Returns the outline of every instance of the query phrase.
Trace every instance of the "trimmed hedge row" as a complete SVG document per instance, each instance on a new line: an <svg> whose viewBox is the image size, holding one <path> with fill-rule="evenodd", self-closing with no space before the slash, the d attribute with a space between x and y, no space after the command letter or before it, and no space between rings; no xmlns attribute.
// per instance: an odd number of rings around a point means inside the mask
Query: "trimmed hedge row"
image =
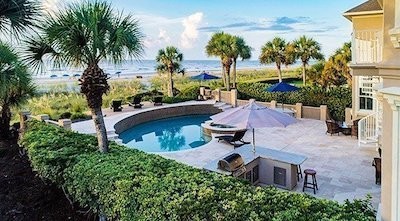
<svg viewBox="0 0 400 221"><path fill-rule="evenodd" d="M248 99L253 98L259 101L268 102L272 100L276 100L280 102L284 101L284 103L289 104L301 103L306 106L314 106L318 107L321 105L327 105L330 112L331 117L336 120L340 120L343 121L345 117L345 107L351 107L352 103L352 95L351 88L339 87L331 88L327 90L320 87L303 87L299 90L294 92L279 93L279 92L270 93L272 92L266 92L266 89L272 85L264 83L240 83L237 87L238 91L239 99Z"/></svg>
<svg viewBox="0 0 400 221"><path fill-rule="evenodd" d="M270 187L254 187L248 183L238 179L200 170L159 156L124 147L111 142L109 154L102 154L97 151L95 137L72 132L36 121L30 121L21 143L26 147L33 167L41 177L45 178L64 188L72 198L84 207L90 207L93 211L105 214L114 220L296 220L300 221L335 220L374 220L375 212L368 199L340 204L333 201L320 199L304 194L283 191Z"/></svg>

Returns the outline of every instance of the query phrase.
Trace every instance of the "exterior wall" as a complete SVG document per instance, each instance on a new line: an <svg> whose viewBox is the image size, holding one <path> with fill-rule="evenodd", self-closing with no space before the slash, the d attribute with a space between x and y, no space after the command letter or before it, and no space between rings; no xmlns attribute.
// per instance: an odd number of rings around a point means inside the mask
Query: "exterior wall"
<svg viewBox="0 0 400 221"><path fill-rule="evenodd" d="M375 73L377 69L377 76L382 76L382 85L384 89L390 87L400 87L400 49L396 49L391 39L390 30L397 28L395 22L397 12L397 19L400 19L400 11L396 9L395 1L399 5L400 0L377 0L383 7L383 15L380 19L379 16L374 17L366 16L363 18L359 16L352 17L353 27L356 30L372 30L378 28L381 24L383 35L382 61L369 67L357 67L357 65L351 66L353 75L363 75L363 72L367 73ZM382 182L381 186L382 190L381 197L382 208L381 215L381 220L385 221L398 220L400 216L398 212L400 210L399 205L399 189L400 181L398 175L400 172L398 165L400 161L399 156L393 156L398 152L399 144L399 131L393 131L400 123L393 120L398 121L398 116L394 117L393 103L392 107L387 100L383 99L382 106L383 106L382 123L382 137L381 141L382 147ZM358 87L357 80L353 77L353 114L356 110ZM363 68L365 68L371 71L364 71Z"/></svg>
<svg viewBox="0 0 400 221"><path fill-rule="evenodd" d="M381 171L382 169L381 192L381 209L382 207L381 216L382 221L390 221L391 211L391 200L392 192L391 188L392 182L392 147L392 111L390 105L386 102L384 102L383 107L383 114L382 137L382 165Z"/></svg>
<svg viewBox="0 0 400 221"><path fill-rule="evenodd" d="M301 118L320 120L321 120L321 107L301 106ZM286 109L296 110L296 105L286 104L284 104L284 108ZM237 104L240 106L246 105L249 101L247 100L237 100ZM270 108L273 108L270 102L258 102L257 100L257 103ZM282 104L278 104L277 107L280 108Z"/></svg>
<svg viewBox="0 0 400 221"><path fill-rule="evenodd" d="M377 29L382 30L383 24L383 16L381 15L371 15L367 16L356 16L352 18L353 26L354 29L357 30L372 30Z"/></svg>
<svg viewBox="0 0 400 221"><path fill-rule="evenodd" d="M400 142L400 86L395 87L388 87L381 89L379 95L382 99L383 109L382 148L382 194L381 198L382 206L381 217L383 221L396 220L400 220Z"/></svg>
<svg viewBox="0 0 400 221"><path fill-rule="evenodd" d="M383 4L384 8L384 52L382 65L384 66L395 67L400 68L400 51L399 49L395 49L392 42L389 34L388 34L391 29L395 28L395 0L384 0Z"/></svg>

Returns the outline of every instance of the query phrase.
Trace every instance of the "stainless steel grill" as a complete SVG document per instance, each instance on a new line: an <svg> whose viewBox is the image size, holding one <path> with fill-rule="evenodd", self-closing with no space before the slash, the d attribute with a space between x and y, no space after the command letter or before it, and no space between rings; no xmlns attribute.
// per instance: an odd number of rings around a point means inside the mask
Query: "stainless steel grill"
<svg viewBox="0 0 400 221"><path fill-rule="evenodd" d="M218 161L218 168L225 171L232 172L232 175L236 177L240 176L241 175L246 171L246 166L245 168L244 162L240 154L234 153L230 155L229 155L222 159Z"/></svg>

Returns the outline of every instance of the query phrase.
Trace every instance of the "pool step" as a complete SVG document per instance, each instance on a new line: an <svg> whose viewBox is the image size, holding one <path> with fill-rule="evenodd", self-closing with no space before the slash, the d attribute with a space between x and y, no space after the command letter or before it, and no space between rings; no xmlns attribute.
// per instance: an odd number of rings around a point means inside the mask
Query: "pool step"
<svg viewBox="0 0 400 221"><path fill-rule="evenodd" d="M213 106L218 108L224 105L226 105L226 103L222 102L217 102L214 104L215 105Z"/></svg>
<svg viewBox="0 0 400 221"><path fill-rule="evenodd" d="M231 108L233 107L229 104L222 102L218 102L214 104L214 107L216 107L224 111L227 109Z"/></svg>
<svg viewBox="0 0 400 221"><path fill-rule="evenodd" d="M110 140L115 141L119 139L119 135L114 132L116 131L107 131L107 136L108 140Z"/></svg>
<svg viewBox="0 0 400 221"><path fill-rule="evenodd" d="M224 111L233 107L229 104L225 104L227 105L223 105L223 106L218 109L220 109Z"/></svg>

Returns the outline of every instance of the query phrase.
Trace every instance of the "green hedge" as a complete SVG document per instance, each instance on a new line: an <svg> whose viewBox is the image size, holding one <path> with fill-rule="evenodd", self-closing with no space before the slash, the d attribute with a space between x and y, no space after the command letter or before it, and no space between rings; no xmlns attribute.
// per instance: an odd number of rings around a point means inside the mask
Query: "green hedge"
<svg viewBox="0 0 400 221"><path fill-rule="evenodd" d="M200 94L199 89L199 85L190 85L186 87L182 89L181 89L177 95L173 97L164 96L163 98L163 102L166 103L175 103L188 101L192 100L196 100Z"/></svg>
<svg viewBox="0 0 400 221"><path fill-rule="evenodd" d="M248 183L235 178L204 171L155 155L146 153L133 149L129 149L111 142L109 154L101 154L96 149L96 138L92 136L79 134L31 120L21 142L27 149L33 167L40 176L51 181L64 188L70 196L82 206L91 208L95 212L101 211L114 220L296 220L300 221L335 220L374 220L375 211L371 207L368 199L340 204L331 200L318 199L308 195L283 191L270 187L254 187Z"/></svg>
<svg viewBox="0 0 400 221"><path fill-rule="evenodd" d="M284 103L289 104L301 103L306 106L314 106L318 107L321 105L327 105L330 112L331 117L336 120L344 120L345 116L345 107L351 107L352 101L352 95L351 88L341 87L337 87L331 88L327 90L320 87L301 87L299 91L282 93L276 92L272 93L270 92L266 92L266 89L272 85L264 83L240 83L237 87L238 91L239 99L248 99L253 98L259 101L269 102L272 100L276 100L280 102L284 101Z"/></svg>

